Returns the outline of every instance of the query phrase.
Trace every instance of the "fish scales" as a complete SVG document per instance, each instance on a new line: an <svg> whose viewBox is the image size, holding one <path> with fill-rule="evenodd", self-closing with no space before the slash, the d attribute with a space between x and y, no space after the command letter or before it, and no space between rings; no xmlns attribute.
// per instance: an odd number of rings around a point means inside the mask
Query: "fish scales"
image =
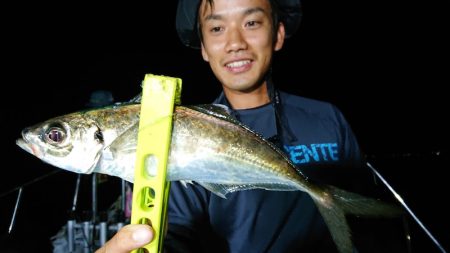
<svg viewBox="0 0 450 253"><path fill-rule="evenodd" d="M169 161L169 178L176 180L187 179L188 175L181 176L180 173L192 173L205 166L210 171L202 171L202 175L206 176L210 182L223 184L248 183L280 183L296 185L301 190L302 178L297 175L287 159L280 159L280 153L274 151L273 147L257 135L232 122L220 120L216 117L202 113L186 107L177 107L175 116L171 150ZM208 160L208 164L199 167L199 163ZM208 180L201 178L194 177L201 181ZM210 173L217 176L209 177Z"/></svg>
<svg viewBox="0 0 450 253"><path fill-rule="evenodd" d="M328 227L337 247L341 253L351 253L354 249L348 224L345 217L349 214L361 216L396 217L402 214L402 210L397 206L328 185L320 185L307 179L278 148L231 117L224 106L208 105L186 107L178 105L175 109L167 175L169 180L194 181L224 199L228 193L242 190L261 189L280 191L300 190L309 194L318 208ZM16 142L21 148L45 162L62 169L78 173L88 173L97 172L120 177L129 181L133 181L139 122L140 104L124 103L104 108L100 108L68 114L45 121L23 130L22 135Z"/></svg>

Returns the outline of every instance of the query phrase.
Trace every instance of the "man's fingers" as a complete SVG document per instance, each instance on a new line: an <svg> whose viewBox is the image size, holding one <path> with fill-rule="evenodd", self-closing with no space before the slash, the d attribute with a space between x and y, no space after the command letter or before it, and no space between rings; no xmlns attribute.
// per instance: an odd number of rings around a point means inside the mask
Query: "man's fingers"
<svg viewBox="0 0 450 253"><path fill-rule="evenodd" d="M153 231L151 227L147 225L133 224L135 225L126 225L121 229L102 247L97 250L96 253L127 253L135 249L137 249L147 244L152 240L154 235Z"/></svg>

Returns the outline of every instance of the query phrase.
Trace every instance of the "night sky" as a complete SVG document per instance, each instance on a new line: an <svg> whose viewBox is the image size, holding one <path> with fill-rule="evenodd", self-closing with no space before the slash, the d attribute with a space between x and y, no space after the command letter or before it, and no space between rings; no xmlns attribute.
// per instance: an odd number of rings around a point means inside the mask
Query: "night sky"
<svg viewBox="0 0 450 253"><path fill-rule="evenodd" d="M448 250L450 242L448 209L443 206L448 197L446 170L449 158L449 124L444 122L448 115L448 95L444 90L449 83L449 19L441 0L370 2L352 1L304 0L304 17L298 33L287 41L283 49L275 55L273 78L280 89L299 95L331 102L340 108L350 123L363 149L369 159L403 197L417 215ZM54 11L43 6L11 7L13 14L2 30L2 54L4 77L2 87L3 173L0 179L0 231L2 243L30 242L46 253L48 240L65 223L67 211L71 205L76 177L73 173L62 171L26 186L12 237L6 235L17 192L12 190L39 177L59 170L36 159L15 145L15 140L23 128L52 117L86 108L91 92L102 89L111 91L116 102L129 100L141 91L140 84L146 73L178 77L183 79L182 103L187 104L210 103L220 91L220 87L198 51L184 47L178 39L175 29L175 2L159 3L151 6L105 6L99 9L90 6L54 7ZM110 188L99 189L101 201L105 207L118 195L117 180L110 178ZM440 252L413 221L412 229L425 252ZM83 180L81 201L89 202L89 178Z"/></svg>

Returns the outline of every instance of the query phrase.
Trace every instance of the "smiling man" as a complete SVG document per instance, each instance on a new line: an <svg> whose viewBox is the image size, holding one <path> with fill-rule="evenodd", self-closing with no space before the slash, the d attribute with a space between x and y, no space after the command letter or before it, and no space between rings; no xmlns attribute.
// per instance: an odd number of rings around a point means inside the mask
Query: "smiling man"
<svg viewBox="0 0 450 253"><path fill-rule="evenodd" d="M350 127L340 111L332 104L289 94L278 90L271 79L271 65L274 53L282 49L284 40L295 33L301 19L301 8L299 0L180 0L177 13L177 30L181 40L187 46L200 49L203 59L208 63L224 90L214 102L228 106L233 116L247 126L284 149L293 162L310 177L317 181L330 183L330 177L338 183L338 178L351 183L357 178L345 177L361 168L362 161L358 144ZM234 192L225 199L216 196L198 184L186 186L174 181L171 187L168 214L169 225L165 243L166 252L256 252L338 252L323 220L311 198L306 193L299 191L270 191L258 189ZM120 253L127 252L149 242L153 234L149 227L141 225L128 225L97 252ZM339 173L343 176L333 177Z"/></svg>

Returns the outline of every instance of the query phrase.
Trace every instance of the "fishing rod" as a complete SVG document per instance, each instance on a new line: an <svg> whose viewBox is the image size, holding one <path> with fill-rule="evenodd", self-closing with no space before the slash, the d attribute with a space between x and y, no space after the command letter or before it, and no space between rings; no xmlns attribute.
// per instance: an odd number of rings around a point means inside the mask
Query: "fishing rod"
<svg viewBox="0 0 450 253"><path fill-rule="evenodd" d="M19 207L22 197L23 189L28 186L35 183L40 181L46 178L59 172L60 172L60 170L56 170L36 178L25 183L12 189L0 194L0 199L14 192L18 191L15 204L7 234L10 235L14 227Z"/></svg>
<svg viewBox="0 0 450 253"><path fill-rule="evenodd" d="M14 226L16 218L17 211L19 206L22 194L23 189L22 186L19 190L18 196L17 197L16 202L13 213L10 224L8 231L8 234L11 234L11 232Z"/></svg>
<svg viewBox="0 0 450 253"><path fill-rule="evenodd" d="M443 253L447 253L445 249L443 247L439 242L431 233L420 220L409 207L403 199L394 189L374 167L368 162L366 162L366 164L372 171L381 181L389 190L397 200L407 211L412 217L413 219L422 229L433 242Z"/></svg>
<svg viewBox="0 0 450 253"><path fill-rule="evenodd" d="M12 189L6 191L0 194L0 199L14 192L18 191L22 188L26 187L30 185L38 182L44 179L57 173L61 172L61 170L55 170L51 172L38 177L31 180L23 184Z"/></svg>

